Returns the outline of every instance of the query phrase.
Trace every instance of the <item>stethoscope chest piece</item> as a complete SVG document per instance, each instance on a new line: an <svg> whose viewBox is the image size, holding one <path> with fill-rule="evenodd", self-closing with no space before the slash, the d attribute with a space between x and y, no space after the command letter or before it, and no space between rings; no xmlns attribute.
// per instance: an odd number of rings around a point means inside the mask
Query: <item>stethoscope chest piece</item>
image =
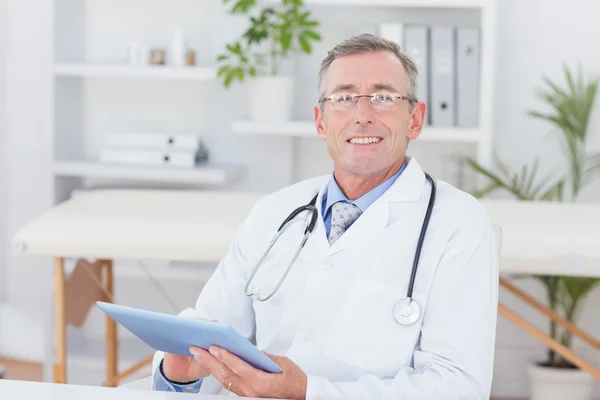
<svg viewBox="0 0 600 400"><path fill-rule="evenodd" d="M415 323L419 319L420 315L420 308L418 304L414 299L410 298L403 298L396 304L393 311L394 317L399 324L406 325L410 325Z"/></svg>

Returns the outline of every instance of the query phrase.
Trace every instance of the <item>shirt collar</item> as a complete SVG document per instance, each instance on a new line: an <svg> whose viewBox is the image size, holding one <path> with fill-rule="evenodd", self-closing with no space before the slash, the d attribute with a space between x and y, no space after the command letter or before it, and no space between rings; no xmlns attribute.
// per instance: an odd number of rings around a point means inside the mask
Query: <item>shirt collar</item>
<svg viewBox="0 0 600 400"><path fill-rule="evenodd" d="M323 200L323 215L326 215L332 205L337 202L342 201L351 204L355 204L364 213L369 206L373 203L388 189L390 188L406 167L407 163L407 160L405 160L399 171L382 183L355 200L349 200L340 189L334 177L333 173L331 174Z"/></svg>

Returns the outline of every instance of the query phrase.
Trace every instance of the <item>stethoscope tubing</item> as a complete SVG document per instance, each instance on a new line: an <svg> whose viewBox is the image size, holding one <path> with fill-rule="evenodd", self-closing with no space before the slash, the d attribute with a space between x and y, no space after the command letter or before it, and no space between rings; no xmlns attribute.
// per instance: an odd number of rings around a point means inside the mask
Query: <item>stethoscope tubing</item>
<svg viewBox="0 0 600 400"><path fill-rule="evenodd" d="M299 207L292 211L288 217L282 222L272 240L255 267L245 287L245 294L248 296L255 296L256 300L261 301L265 301L271 298L277 291L287 276L292 267L315 227L318 215L318 210L316 207L317 193L308 204ZM303 238L287 268L274 289L265 297L261 297L259 291L248 292L248 289L259 268L279 238L283 233L287 225L299 214L307 210L311 215L310 221L305 229ZM426 178L431 184L431 193L415 251L406 297L397 302L406 301L410 304L414 302L418 315L420 312L419 305L412 297L420 257L426 234L436 198L437 188L435 181L429 174L425 173ZM415 319L408 316L405 320L404 324L410 324L414 323ZM400 318L396 317L397 321L401 323Z"/></svg>

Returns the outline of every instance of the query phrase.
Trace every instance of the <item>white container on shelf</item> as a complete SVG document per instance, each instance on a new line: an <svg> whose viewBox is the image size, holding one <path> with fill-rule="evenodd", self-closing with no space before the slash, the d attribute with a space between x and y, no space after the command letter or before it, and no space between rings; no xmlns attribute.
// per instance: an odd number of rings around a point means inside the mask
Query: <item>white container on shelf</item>
<svg viewBox="0 0 600 400"><path fill-rule="evenodd" d="M170 49L170 57L169 55L171 65L181 67L186 65L186 59L187 47L184 30L181 28L179 28L174 31Z"/></svg>
<svg viewBox="0 0 600 400"><path fill-rule="evenodd" d="M146 46L138 40L134 40L129 43L128 48L128 59L129 65L138 66L142 65L146 65L149 63L147 46Z"/></svg>
<svg viewBox="0 0 600 400"><path fill-rule="evenodd" d="M275 122L288 121L292 118L294 91L294 79L290 76L264 76L252 78L247 81L249 116L251 120L256 121Z"/></svg>

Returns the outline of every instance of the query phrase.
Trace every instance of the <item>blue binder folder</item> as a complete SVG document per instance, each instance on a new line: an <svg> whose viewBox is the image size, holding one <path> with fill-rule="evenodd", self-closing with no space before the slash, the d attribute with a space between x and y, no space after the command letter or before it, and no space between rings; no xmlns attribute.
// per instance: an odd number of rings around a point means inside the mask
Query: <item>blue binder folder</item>
<svg viewBox="0 0 600 400"><path fill-rule="evenodd" d="M282 372L280 367L245 338L238 333L233 327L225 324L203 320L198 320L160 313L103 302L96 302L98 307L117 322L155 350L186 356L191 356L189 349L193 346L207 350L213 345L223 348L236 355L254 367L266 372L277 373Z"/></svg>

